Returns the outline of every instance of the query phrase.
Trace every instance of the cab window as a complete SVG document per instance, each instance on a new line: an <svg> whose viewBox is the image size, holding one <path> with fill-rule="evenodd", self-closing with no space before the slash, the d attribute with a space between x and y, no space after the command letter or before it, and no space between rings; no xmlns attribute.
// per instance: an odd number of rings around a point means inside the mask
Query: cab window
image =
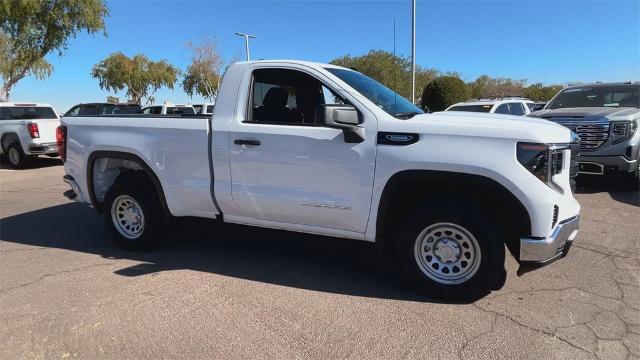
<svg viewBox="0 0 640 360"><path fill-rule="evenodd" d="M287 69L259 69L254 71L252 83L249 122L289 125L306 125L311 126L315 125L315 118L318 105L323 104L346 104L345 100L338 95L313 76L299 71Z"/></svg>

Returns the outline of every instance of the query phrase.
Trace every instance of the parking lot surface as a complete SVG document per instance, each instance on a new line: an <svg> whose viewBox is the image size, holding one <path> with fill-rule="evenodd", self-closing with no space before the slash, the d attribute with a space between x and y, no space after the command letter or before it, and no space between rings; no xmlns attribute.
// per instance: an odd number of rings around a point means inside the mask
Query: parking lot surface
<svg viewBox="0 0 640 360"><path fill-rule="evenodd" d="M0 359L115 358L119 359L168 358L207 359L278 358L475 359L640 359L640 201L638 191L620 185L620 180L585 179L576 196L582 205L580 234L567 257L543 269L516 277L517 263L510 257L507 262L508 277L503 288L472 304L442 304L418 296L402 288L386 270L370 243L182 219L171 228L170 243L160 250L144 253L126 251L115 247L103 218L86 205L71 203L60 194L68 188L62 183L63 169L57 159L41 159L30 169L15 171L0 167Z"/></svg>

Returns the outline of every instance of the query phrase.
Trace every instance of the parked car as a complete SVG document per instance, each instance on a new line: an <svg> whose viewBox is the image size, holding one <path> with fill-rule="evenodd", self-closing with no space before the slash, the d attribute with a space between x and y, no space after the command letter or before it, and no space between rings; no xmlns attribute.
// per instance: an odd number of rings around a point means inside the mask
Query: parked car
<svg viewBox="0 0 640 360"><path fill-rule="evenodd" d="M530 119L526 122L511 116L449 112L426 114L401 96L359 72L337 66L291 60L244 62L231 65L223 77L214 115L208 118L186 117L181 121L160 117L118 118L62 119L58 146L65 162L65 180L72 188L64 194L69 198L90 204L107 219L121 245L138 250L156 245L168 218L189 216L218 219L227 222L368 241L393 258L404 279L433 298L466 299L484 295L504 278L505 243L524 269L545 265L566 255L577 233L580 206L571 193L569 181L571 131L549 121Z"/></svg>
<svg viewBox="0 0 640 360"><path fill-rule="evenodd" d="M532 112L531 108L535 103L529 99L523 98L502 98L498 99L486 99L472 100L455 104L446 109L445 111L457 111L476 112L491 113L513 115L526 115Z"/></svg>
<svg viewBox="0 0 640 360"><path fill-rule="evenodd" d="M169 102L165 102L164 104L160 105L155 105L144 107L141 112L145 114L168 115L194 115L196 114L195 110L193 106L188 104L173 104Z"/></svg>
<svg viewBox="0 0 640 360"><path fill-rule="evenodd" d="M547 103L545 102L536 102L534 103L530 103L528 104L531 112L533 112L541 110L545 107Z"/></svg>
<svg viewBox="0 0 640 360"><path fill-rule="evenodd" d="M624 173L633 174L637 181L640 158L640 133L638 127L640 120L640 82L627 82L625 83L602 83L569 87L559 92L548 104L543 111L538 111L530 116L549 120L565 126L578 134L581 145L578 163L580 173L600 175L605 175L611 173Z"/></svg>
<svg viewBox="0 0 640 360"><path fill-rule="evenodd" d="M125 114L138 114L142 113L140 105L133 103L118 103L114 104L110 103L85 103L72 106L63 116L85 116L102 115Z"/></svg>
<svg viewBox="0 0 640 360"><path fill-rule="evenodd" d="M22 168L27 165L30 160L39 155L58 156L58 151L56 145L56 129L60 124L59 118L52 106L47 104L30 103L0 102L0 154L4 154L13 168Z"/></svg>
<svg viewBox="0 0 640 360"><path fill-rule="evenodd" d="M196 113L197 114L212 115L213 113L214 103L205 103L201 104L193 104L194 109Z"/></svg>

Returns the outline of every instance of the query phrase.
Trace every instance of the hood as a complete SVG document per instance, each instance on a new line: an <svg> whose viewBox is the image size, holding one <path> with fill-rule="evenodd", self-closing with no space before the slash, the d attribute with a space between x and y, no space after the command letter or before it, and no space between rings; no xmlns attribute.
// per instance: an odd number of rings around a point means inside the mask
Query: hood
<svg viewBox="0 0 640 360"><path fill-rule="evenodd" d="M537 111L527 116L547 119L564 118L571 118L565 120L578 120L582 119L587 120L593 120L605 118L615 117L617 118L631 115L639 112L640 110L635 108L621 108L599 107L585 107L581 108L566 108L545 110Z"/></svg>
<svg viewBox="0 0 640 360"><path fill-rule="evenodd" d="M410 119L387 122L380 127L379 131L401 131L430 134L437 134L458 136L487 137L509 139L520 141L546 143L569 143L571 138L571 133L567 128L549 121L521 116L449 111L430 114L423 114L417 115Z"/></svg>

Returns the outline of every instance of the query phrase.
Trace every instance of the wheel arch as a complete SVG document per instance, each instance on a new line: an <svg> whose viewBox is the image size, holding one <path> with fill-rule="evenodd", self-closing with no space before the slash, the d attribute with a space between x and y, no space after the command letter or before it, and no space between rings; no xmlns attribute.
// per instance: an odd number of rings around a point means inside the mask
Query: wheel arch
<svg viewBox="0 0 640 360"><path fill-rule="evenodd" d="M16 142L21 146L20 140L18 134L14 132L7 132L1 135L3 136L0 139L0 146L2 147L2 151L6 153L7 147L11 144L12 140Z"/></svg>
<svg viewBox="0 0 640 360"><path fill-rule="evenodd" d="M489 211L500 217L509 217L508 221L503 221L504 242L515 257L519 255L519 237L531 234L531 221L529 212L519 199L505 187L493 179L485 176L473 174L431 170L403 170L390 177L383 189L377 211L375 242L379 251L384 251L393 240L390 231L415 204L419 199L450 196L460 199L468 199L473 202L481 204L491 199Z"/></svg>
<svg viewBox="0 0 640 360"><path fill-rule="evenodd" d="M132 153L117 151L109 151L99 150L91 153L88 158L87 163L87 188L89 197L91 204L99 213L103 212L102 202L100 201L96 192L94 174L94 169L98 161L102 159L120 161L115 164L124 166L111 167L111 169L117 169L117 174L106 179L107 183L102 185L112 186L119 176L130 171L139 171L145 174L153 185L161 205L163 214L167 219L171 216L162 185L158 177L148 164L140 157Z"/></svg>

